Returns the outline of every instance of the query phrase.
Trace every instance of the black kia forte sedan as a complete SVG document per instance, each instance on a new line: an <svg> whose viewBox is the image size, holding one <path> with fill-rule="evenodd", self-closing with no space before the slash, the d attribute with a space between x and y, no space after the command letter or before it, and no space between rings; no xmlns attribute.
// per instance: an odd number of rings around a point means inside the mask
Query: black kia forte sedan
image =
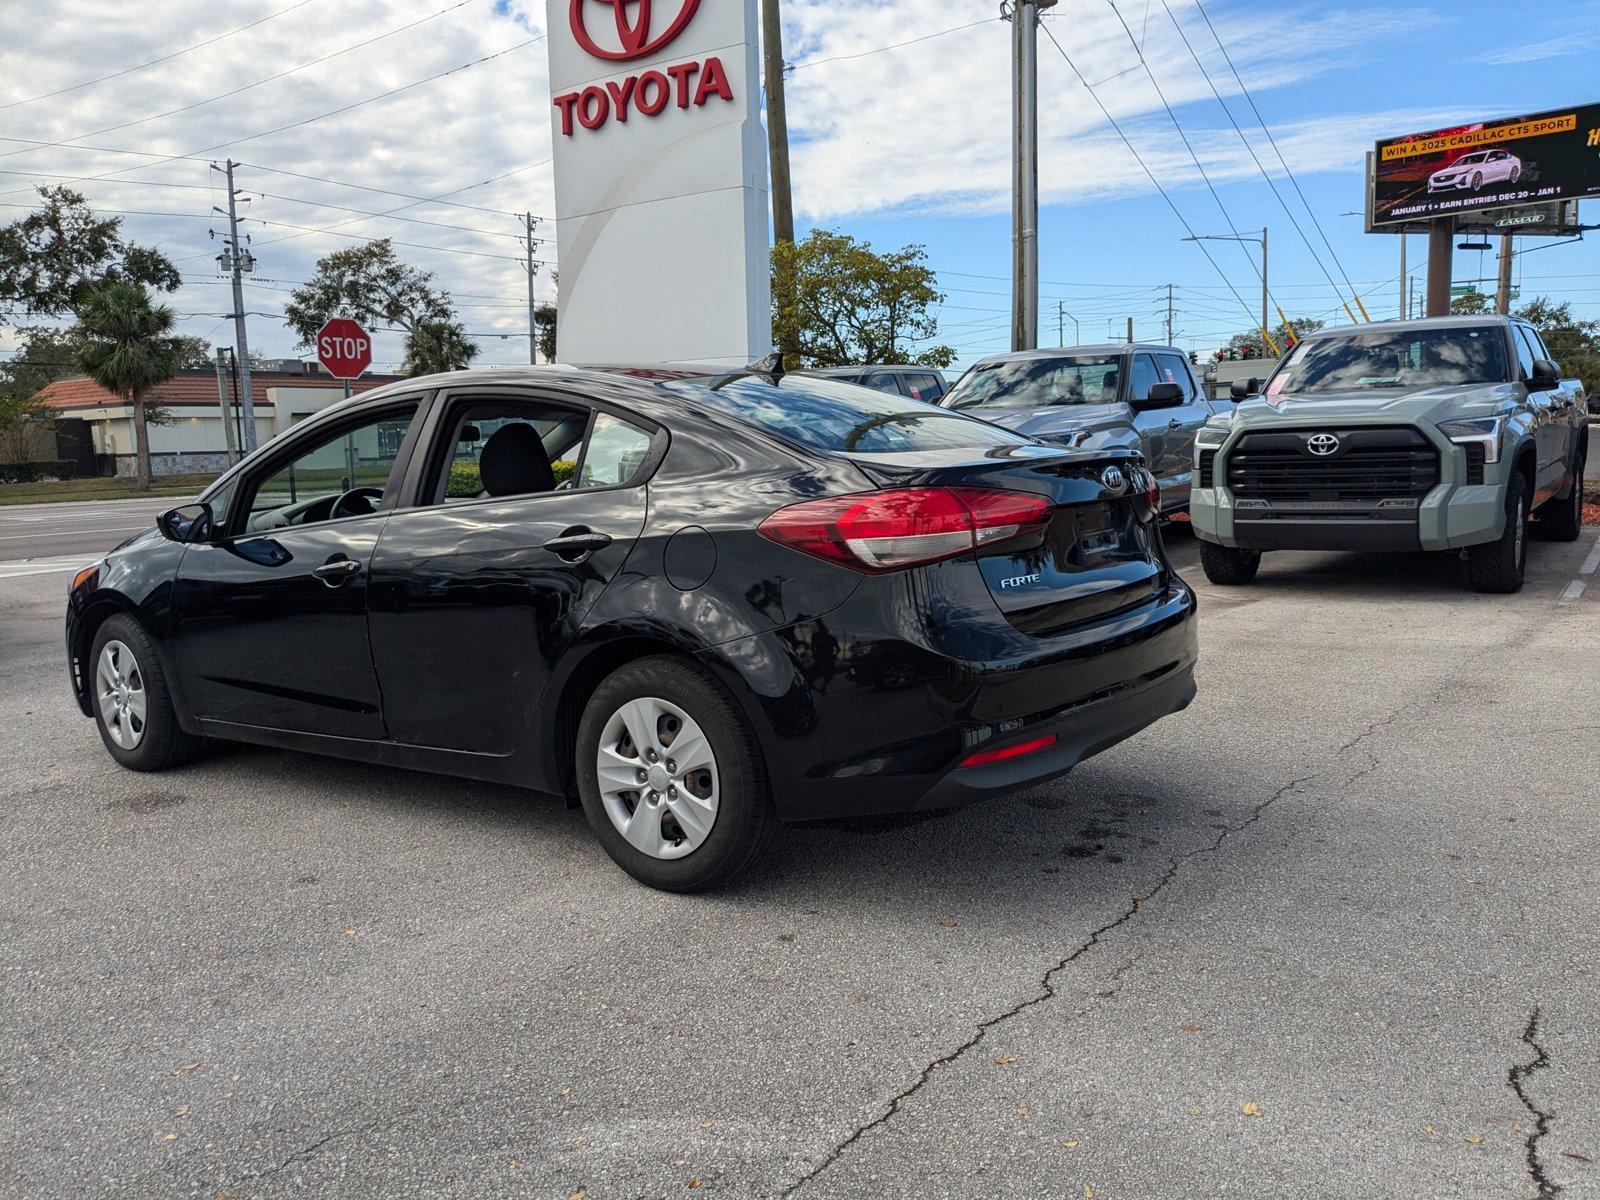
<svg viewBox="0 0 1600 1200"><path fill-rule="evenodd" d="M656 887L690 891L727 879L753 861L779 822L952 807L1059 775L1192 699L1196 600L1165 559L1153 479L1135 454L1063 451L966 415L828 379L747 371L550 367L463 373L406 381L338 404L287 432L73 580L65 629L73 689L115 759L134 770L160 770L213 737L505 782L579 799L596 836L625 871Z"/></svg>

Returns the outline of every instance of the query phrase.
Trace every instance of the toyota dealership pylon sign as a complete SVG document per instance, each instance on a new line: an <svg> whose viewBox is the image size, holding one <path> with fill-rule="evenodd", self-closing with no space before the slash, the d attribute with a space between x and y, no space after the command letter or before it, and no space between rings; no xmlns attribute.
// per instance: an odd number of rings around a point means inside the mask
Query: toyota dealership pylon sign
<svg viewBox="0 0 1600 1200"><path fill-rule="evenodd" d="M359 378L371 365L373 357L371 338L360 324L351 319L335 317L325 321L316 335L313 343L320 365L334 378L348 380Z"/></svg>
<svg viewBox="0 0 1600 1200"><path fill-rule="evenodd" d="M563 361L749 362L771 349L766 147L759 121L760 88L756 0L547 0L559 275L558 352Z"/></svg>

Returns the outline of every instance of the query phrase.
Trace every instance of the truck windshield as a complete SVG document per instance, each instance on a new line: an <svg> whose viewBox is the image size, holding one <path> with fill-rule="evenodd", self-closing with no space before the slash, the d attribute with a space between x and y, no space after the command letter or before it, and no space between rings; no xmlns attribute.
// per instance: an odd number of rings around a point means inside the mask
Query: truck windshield
<svg viewBox="0 0 1600 1200"><path fill-rule="evenodd" d="M1505 331L1497 326L1483 326L1354 332L1314 338L1297 344L1271 379L1266 396L1309 395L1383 389L1417 389L1430 387L1508 382L1509 376Z"/></svg>
<svg viewBox="0 0 1600 1200"><path fill-rule="evenodd" d="M957 409L984 408L1039 408L1058 405L1115 403L1118 399L1122 355L1075 355L1011 360L975 366L960 379L943 402L945 407Z"/></svg>

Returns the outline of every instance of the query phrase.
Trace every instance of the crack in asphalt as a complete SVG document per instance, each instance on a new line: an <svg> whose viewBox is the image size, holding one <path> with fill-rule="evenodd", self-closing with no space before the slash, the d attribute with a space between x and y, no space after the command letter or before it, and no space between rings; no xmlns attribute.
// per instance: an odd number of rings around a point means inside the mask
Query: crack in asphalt
<svg viewBox="0 0 1600 1200"><path fill-rule="evenodd" d="M1560 1195L1563 1187L1548 1176L1539 1153L1540 1143L1546 1134L1553 1115L1539 1108L1529 1097L1524 1085L1534 1072L1546 1068L1550 1062L1548 1053L1538 1040L1541 1009L1535 1005L1520 1040L1535 1052L1535 1057L1529 1062L1512 1065L1507 1073L1507 1084L1535 1120L1534 1127L1525 1140L1525 1156L1527 1171L1536 1188L1535 1197L1550 1197Z"/></svg>
<svg viewBox="0 0 1600 1200"><path fill-rule="evenodd" d="M1252 827L1275 803L1321 774L1314 771L1285 784L1251 809L1243 820L1220 830L1211 842L1169 859L1167 866L1148 890L1132 897L1129 905L1043 973L1037 992L1004 1011L980 1022L966 1041L923 1067L914 1081L891 1098L882 1112L870 1121L860 1124L815 1166L781 1193L785 1199L796 1195L825 1172L867 1134L891 1122L905 1102L919 1092L939 1069L953 1064L979 1045L992 1029L1057 996L1055 977L1101 942L1107 936L1139 914L1143 906L1160 894L1177 876L1184 865L1196 857L1215 853L1228 838ZM1118 977L1137 961L1131 960L1118 970Z"/></svg>
<svg viewBox="0 0 1600 1200"><path fill-rule="evenodd" d="M406 1117L415 1113L415 1108L407 1108L388 1120L376 1120L353 1128L335 1131L291 1154L280 1163L261 1171L248 1173L242 1178L255 1181L267 1179L295 1163L309 1158L331 1142L344 1138L358 1136L371 1132L381 1127L394 1128Z"/></svg>

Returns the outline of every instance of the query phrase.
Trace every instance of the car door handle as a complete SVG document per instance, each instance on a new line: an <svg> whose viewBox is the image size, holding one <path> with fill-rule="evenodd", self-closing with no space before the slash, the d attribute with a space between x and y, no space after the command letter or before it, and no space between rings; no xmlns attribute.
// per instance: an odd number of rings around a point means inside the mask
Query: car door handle
<svg viewBox="0 0 1600 1200"><path fill-rule="evenodd" d="M593 552L608 546L613 540L610 535L590 530L583 526L576 526L563 531L560 535L543 543L543 548L568 562L578 562Z"/></svg>
<svg viewBox="0 0 1600 1200"><path fill-rule="evenodd" d="M362 570L360 562L349 559L334 559L314 569L311 574L330 587L338 587Z"/></svg>
<svg viewBox="0 0 1600 1200"><path fill-rule="evenodd" d="M1168 421L1168 429L1177 429L1183 424L1178 418L1174 418Z"/></svg>

